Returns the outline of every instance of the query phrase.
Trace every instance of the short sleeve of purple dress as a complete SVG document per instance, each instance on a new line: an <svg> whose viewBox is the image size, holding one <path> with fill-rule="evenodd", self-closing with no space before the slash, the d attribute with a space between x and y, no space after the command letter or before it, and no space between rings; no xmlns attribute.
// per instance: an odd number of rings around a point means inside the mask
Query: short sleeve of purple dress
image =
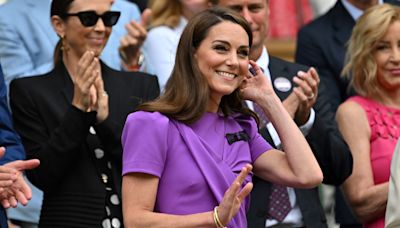
<svg viewBox="0 0 400 228"><path fill-rule="evenodd" d="M152 113L139 111L129 115L125 125L122 137L123 149L123 175L140 172L153 175L160 178L155 208L155 212L183 215L211 211L222 199L224 193L231 184L245 164L252 163L263 153L273 148L259 135L257 125L252 117L241 115L226 117L213 113L205 113L195 124L187 125L168 118L157 112ZM229 223L227 227L247 227L246 214L247 200L242 206L239 212ZM252 180L250 174L246 179L246 183Z"/></svg>

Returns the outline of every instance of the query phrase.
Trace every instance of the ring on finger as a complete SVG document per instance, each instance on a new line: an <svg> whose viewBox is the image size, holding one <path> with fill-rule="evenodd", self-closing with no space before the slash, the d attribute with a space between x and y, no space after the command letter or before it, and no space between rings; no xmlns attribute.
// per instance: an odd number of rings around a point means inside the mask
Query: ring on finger
<svg viewBox="0 0 400 228"><path fill-rule="evenodd" d="M316 94L312 93L306 98L309 100L313 99L315 95Z"/></svg>
<svg viewBox="0 0 400 228"><path fill-rule="evenodd" d="M103 91L102 94L102 96L108 96L107 92L105 91Z"/></svg>

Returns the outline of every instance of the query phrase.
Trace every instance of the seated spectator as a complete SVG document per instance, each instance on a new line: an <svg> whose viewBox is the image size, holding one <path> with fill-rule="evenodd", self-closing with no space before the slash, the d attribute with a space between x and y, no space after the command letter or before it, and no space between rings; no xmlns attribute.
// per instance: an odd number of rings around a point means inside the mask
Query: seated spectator
<svg viewBox="0 0 400 228"><path fill-rule="evenodd" d="M60 38L54 52L54 68L47 74L16 79L10 85L10 101L16 129L22 139L28 158L39 158L42 164L39 168L26 173L29 179L44 192L43 203L39 225L41 227L112 227L119 227L122 223L122 213L120 201L122 151L120 137L126 116L135 109L140 102L154 99L158 96L159 90L156 77L138 72L120 72L112 69L99 59L111 33L113 25L117 23L121 12L111 10L111 0L53 0L51 6L51 21L54 29Z"/></svg>
<svg viewBox="0 0 400 228"><path fill-rule="evenodd" d="M343 190L355 214L366 228L383 228L388 194L388 183L390 175L390 164L397 140L400 136L400 129L398 123L400 123L400 50L399 46L400 40L400 8L386 4L369 8L356 23L351 36L347 53L347 59L343 74L351 76L351 84L359 95L350 98L338 107L337 118L339 128L350 148L354 161L353 174L344 182Z"/></svg>
<svg viewBox="0 0 400 228"><path fill-rule="evenodd" d="M25 76L37 75L46 73L53 68L53 50L58 40L57 35L51 28L50 18L50 8L51 0L42 0L38 1L24 0L8 0L6 4L0 6L0 57L2 60L5 80L8 89L9 84L13 79ZM118 49L120 44L120 40L126 33L124 26L133 20L140 21L140 12L136 5L125 0L114 0L112 10L121 11L121 16L110 37L106 47L102 53L101 59L109 66L114 69L121 70L121 62Z"/></svg>

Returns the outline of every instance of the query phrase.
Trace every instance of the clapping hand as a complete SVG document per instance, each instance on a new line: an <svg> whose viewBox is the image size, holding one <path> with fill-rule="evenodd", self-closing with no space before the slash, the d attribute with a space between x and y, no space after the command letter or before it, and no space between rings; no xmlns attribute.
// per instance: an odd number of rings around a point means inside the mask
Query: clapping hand
<svg viewBox="0 0 400 228"><path fill-rule="evenodd" d="M0 181L1 185L0 190L0 197L1 203L4 208L16 207L18 202L19 202L25 206L32 197L32 193L30 188L26 182L23 176L23 172L24 170L36 168L40 163L38 159L32 159L30 160L20 160L8 163L0 167ZM5 151L5 147L0 147L0 157L4 155ZM3 180L9 176L8 180Z"/></svg>
<svg viewBox="0 0 400 228"><path fill-rule="evenodd" d="M109 113L108 108L108 95L104 89L104 85L103 80L101 74L101 68L99 59L95 55L94 51L86 51L83 55L79 61L77 71L74 77L74 95L72 103L73 105L81 110L86 112L93 111L97 111L97 123L101 123L107 118Z"/></svg>
<svg viewBox="0 0 400 228"><path fill-rule="evenodd" d="M297 75L292 80L298 85L293 90L293 92L296 96L298 105L295 112L294 117L295 122L299 125L302 125L306 123L309 117L311 110L315 103L318 95L318 89L320 81L317 71L311 67L307 72L299 71Z"/></svg>
<svg viewBox="0 0 400 228"><path fill-rule="evenodd" d="M140 50L147 36L147 32L146 28L150 20L151 14L151 9L146 9L142 14L140 23L133 21L125 25L127 32L125 36L121 38L120 43L119 52L122 59L123 65L127 70L135 68L135 67L139 61L140 55Z"/></svg>

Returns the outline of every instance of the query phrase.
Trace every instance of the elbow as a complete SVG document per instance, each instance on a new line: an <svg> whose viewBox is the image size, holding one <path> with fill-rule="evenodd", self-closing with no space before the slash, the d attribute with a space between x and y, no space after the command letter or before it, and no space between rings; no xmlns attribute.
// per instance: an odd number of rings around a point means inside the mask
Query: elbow
<svg viewBox="0 0 400 228"><path fill-rule="evenodd" d="M299 186L296 187L298 188L302 188L307 189L314 188L318 186L322 183L323 179L323 175L322 171L319 170L319 172L315 172L311 174L309 173L306 177L302 178L299 178Z"/></svg>
<svg viewBox="0 0 400 228"><path fill-rule="evenodd" d="M147 213L142 210L136 208L124 206L124 202L123 205L123 215L124 227L127 228L141 228L152 227L155 225L149 223Z"/></svg>
<svg viewBox="0 0 400 228"><path fill-rule="evenodd" d="M140 218L136 218L135 216L128 215L130 216L124 216L124 227L127 228L139 228L144 226L141 226L140 222Z"/></svg>
<svg viewBox="0 0 400 228"><path fill-rule="evenodd" d="M371 213L370 209L369 211L365 204L365 200L361 199L352 199L354 200L348 199L352 210L357 219L360 223L367 223L374 220L375 218L375 216L371 214Z"/></svg>

